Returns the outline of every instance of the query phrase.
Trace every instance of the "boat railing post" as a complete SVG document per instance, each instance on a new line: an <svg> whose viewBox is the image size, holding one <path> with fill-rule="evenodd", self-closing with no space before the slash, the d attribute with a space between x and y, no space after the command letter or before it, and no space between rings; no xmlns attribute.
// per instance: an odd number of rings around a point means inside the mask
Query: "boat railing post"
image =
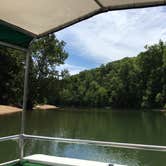
<svg viewBox="0 0 166 166"><path fill-rule="evenodd" d="M20 159L22 160L24 156L24 141L25 125L25 116L27 108L27 100L28 90L28 86L29 70L29 64L31 53L31 47L30 45L26 53L25 71L24 80L24 90L23 94L24 92L23 97L23 108L21 118L21 126L20 137L19 141L20 155Z"/></svg>

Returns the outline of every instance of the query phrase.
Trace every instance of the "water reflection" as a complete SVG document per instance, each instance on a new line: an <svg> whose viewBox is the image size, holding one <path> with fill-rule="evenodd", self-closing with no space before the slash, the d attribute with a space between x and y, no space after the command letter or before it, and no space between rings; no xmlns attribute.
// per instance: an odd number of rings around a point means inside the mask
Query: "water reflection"
<svg viewBox="0 0 166 166"><path fill-rule="evenodd" d="M83 159L100 161L121 164L125 164L129 166L165 166L166 159L165 157L165 153L163 152L141 151L143 150L132 150L117 148L108 148L100 147L89 145L84 145L68 144L52 142L34 141L30 141L28 140L26 144L26 155L34 154L38 153L54 155L59 156L76 158Z"/></svg>
<svg viewBox="0 0 166 166"><path fill-rule="evenodd" d="M90 109L81 109L65 108L65 109L46 111L35 111L27 113L26 128L26 134L43 135L56 137L90 139L95 140L112 141L121 142L138 143L147 144L166 145L166 132L165 128L166 118L164 114L157 112L124 111L116 110ZM53 142L31 141L26 141L26 154L42 153L60 156L64 156L78 158L96 160L130 165L133 166L165 166L166 160L166 152L155 152L136 150L131 150L116 148L108 148L84 145L66 144ZM0 116L0 136L15 134L19 133L20 127L20 114L11 114L13 115ZM16 158L17 156L18 150L13 142L6 143L0 143L0 162L5 159L13 159L16 151Z"/></svg>
<svg viewBox="0 0 166 166"><path fill-rule="evenodd" d="M0 145L0 163L5 162L19 158L19 153L18 142L16 141L4 141L6 142L1 142Z"/></svg>
<svg viewBox="0 0 166 166"><path fill-rule="evenodd" d="M151 144L166 145L166 131L164 127L166 121L166 117L161 113L155 112L151 112L125 111L93 110L74 110L67 109L67 110L43 112L39 111L28 114L27 127L27 133L34 134L52 136L58 137L73 138L90 139L108 141L125 142L147 144Z"/></svg>

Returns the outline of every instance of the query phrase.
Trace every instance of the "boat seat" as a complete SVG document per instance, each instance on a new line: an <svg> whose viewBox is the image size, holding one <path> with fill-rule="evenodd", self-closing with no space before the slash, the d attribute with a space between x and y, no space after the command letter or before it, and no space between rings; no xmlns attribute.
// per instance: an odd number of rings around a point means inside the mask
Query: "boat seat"
<svg viewBox="0 0 166 166"><path fill-rule="evenodd" d="M35 155L24 157L24 159L30 162L35 163L47 165L52 166L122 166L122 165L107 163L94 161L86 160L76 159L72 158L60 157L52 156L41 154L35 154Z"/></svg>

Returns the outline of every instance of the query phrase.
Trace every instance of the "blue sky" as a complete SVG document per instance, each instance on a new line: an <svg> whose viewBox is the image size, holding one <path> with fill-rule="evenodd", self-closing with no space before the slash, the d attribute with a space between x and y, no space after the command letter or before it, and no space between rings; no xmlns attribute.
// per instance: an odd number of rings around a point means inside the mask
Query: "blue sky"
<svg viewBox="0 0 166 166"><path fill-rule="evenodd" d="M65 50L69 53L69 57L65 62L65 64L58 67L59 70L64 69L68 69L71 74L76 74L83 70L88 69L94 68L106 63L117 60L121 59L124 57L131 57L136 56L139 52L144 50L144 46L148 44L149 45L156 43L161 39L166 41L166 7L156 7L154 8L138 9L115 11L109 12L98 15L67 28L56 33L57 38L66 42Z"/></svg>

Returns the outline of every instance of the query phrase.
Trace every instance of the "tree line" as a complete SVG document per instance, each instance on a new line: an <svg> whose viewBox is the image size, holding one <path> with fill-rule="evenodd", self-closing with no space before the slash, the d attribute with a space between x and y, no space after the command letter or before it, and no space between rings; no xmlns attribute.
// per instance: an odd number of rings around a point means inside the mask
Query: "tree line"
<svg viewBox="0 0 166 166"><path fill-rule="evenodd" d="M105 65L102 65L98 68L81 72L77 75L71 76L65 79L66 83L62 90L60 94L62 103L68 105L82 106L101 107L129 108L161 108L166 107L166 43L159 41L159 43L151 46L145 46L145 51L141 52L137 57L127 58L109 63Z"/></svg>
<svg viewBox="0 0 166 166"><path fill-rule="evenodd" d="M58 71L56 66L63 65L69 54L64 50L65 42L58 40L53 33L40 39L35 40L32 45L32 54L30 59L30 63L28 103L28 108L31 109L36 104L40 103L45 103L57 105L77 106L96 107L134 108L161 108L166 107L166 43L159 41L160 43L149 46L145 46L145 51L139 53L136 57L128 58L108 63L97 68L83 71L76 75L70 76L68 70ZM25 62L26 54L20 51L0 46L0 104L13 105L22 107L23 86Z"/></svg>
<svg viewBox="0 0 166 166"><path fill-rule="evenodd" d="M69 75L68 71L64 70L59 72L56 67L64 63L68 56L67 52L64 49L66 42L60 41L56 38L54 34L52 34L45 37L38 39L33 42L31 50L32 52L30 59L29 85L28 90L28 109L32 109L33 106L38 103L48 103L53 104L59 102L59 93L62 86L63 78ZM6 47L0 46L0 104L8 105L12 105L22 107L22 102L24 80L24 76L26 53Z"/></svg>

